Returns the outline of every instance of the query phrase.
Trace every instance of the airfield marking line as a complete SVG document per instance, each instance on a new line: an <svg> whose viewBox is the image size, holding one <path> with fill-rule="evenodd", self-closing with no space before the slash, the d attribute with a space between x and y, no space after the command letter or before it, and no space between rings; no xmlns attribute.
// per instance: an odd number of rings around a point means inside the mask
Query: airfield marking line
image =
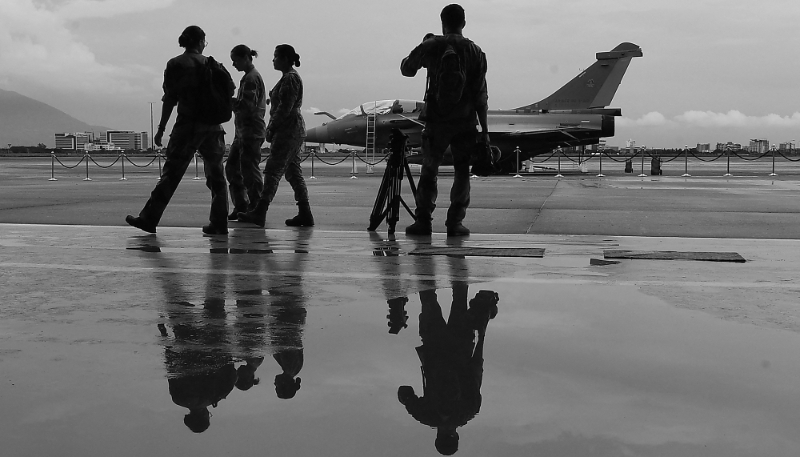
<svg viewBox="0 0 800 457"><path fill-rule="evenodd" d="M137 267L120 267L100 265L49 264L14 262L2 262L0 268L84 271L103 273L155 273L202 274L258 276L277 276L294 275L306 277L328 278L359 279L429 280L437 278L441 275L361 273L355 272L349 273L306 271L299 270L259 271L228 269ZM798 285L788 281L769 282L765 281L754 282L698 281L640 280L625 280L558 278L469 276L468 280L473 283L488 283L493 282L523 284L635 286L655 286L678 285L686 287L706 287L756 289L782 289L791 290L800 289Z"/></svg>

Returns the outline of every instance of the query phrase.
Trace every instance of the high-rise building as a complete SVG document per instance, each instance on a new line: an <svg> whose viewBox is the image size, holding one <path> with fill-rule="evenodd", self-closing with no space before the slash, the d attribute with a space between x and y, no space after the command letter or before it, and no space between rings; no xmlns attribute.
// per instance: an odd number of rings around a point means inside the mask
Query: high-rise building
<svg viewBox="0 0 800 457"><path fill-rule="evenodd" d="M770 145L769 140L765 139L750 139L749 147L748 151L751 153L755 153L760 154L766 153L770 149Z"/></svg>

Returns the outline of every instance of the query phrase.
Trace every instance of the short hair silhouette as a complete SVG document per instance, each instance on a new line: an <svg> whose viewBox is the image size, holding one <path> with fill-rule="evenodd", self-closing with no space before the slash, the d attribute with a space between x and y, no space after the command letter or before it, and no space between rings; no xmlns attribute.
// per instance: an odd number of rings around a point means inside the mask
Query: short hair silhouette
<svg viewBox="0 0 800 457"><path fill-rule="evenodd" d="M454 429L450 432L439 429L435 442L435 447L440 454L445 455L452 455L458 451L459 435Z"/></svg>
<svg viewBox="0 0 800 457"><path fill-rule="evenodd" d="M461 29L465 22L465 11L459 4L449 4L443 8L440 14L441 21L443 25L452 30L455 29Z"/></svg>

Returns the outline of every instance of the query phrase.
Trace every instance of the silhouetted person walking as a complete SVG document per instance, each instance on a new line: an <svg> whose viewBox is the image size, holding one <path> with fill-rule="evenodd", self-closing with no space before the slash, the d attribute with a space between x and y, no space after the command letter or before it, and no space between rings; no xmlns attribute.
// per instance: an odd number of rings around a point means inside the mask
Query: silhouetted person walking
<svg viewBox="0 0 800 457"><path fill-rule="evenodd" d="M264 81L253 63L253 58L258 56L258 52L241 43L233 48L230 55L234 68L244 73L234 100L235 137L231 146L225 168L233 209L228 218L230 220L237 220L239 212L246 212L254 207L263 190L263 180L260 169L261 149L266 136L266 125L265 121L267 97Z"/></svg>
<svg viewBox="0 0 800 457"><path fill-rule="evenodd" d="M281 177L285 176L294 191L294 196L299 210L298 215L285 221L286 226L314 226L314 220L310 207L307 187L303 177L299 154L305 135L305 124L300 110L303 99L303 85L302 80L294 67L300 65L300 57L289 44L281 44L274 50L273 67L282 73L282 77L269 93L270 101L270 118L267 128L266 139L270 143L270 154L264 169L264 189L255 207L250 211L238 214L239 221L253 223L261 227L265 225L267 211L276 193Z"/></svg>
<svg viewBox="0 0 800 457"><path fill-rule="evenodd" d="M203 226L202 231L207 234L227 234L227 193L222 161L225 150L224 131L221 125L204 123L199 118L201 110L198 90L201 86L201 72L197 69L206 64L207 59L202 53L206 46L205 33L200 27L192 25L186 28L179 38L179 45L185 49L184 53L169 60L164 73L161 119L153 142L161 147L165 128L173 110L177 105L177 118L168 143L165 162L159 182L152 191L149 199L137 217L129 215L125 218L127 223L149 233L155 233L163 213L197 150L203 159L207 185L212 195L211 208L209 218L210 224ZM234 84L230 81L230 94L233 94Z"/></svg>
<svg viewBox="0 0 800 457"><path fill-rule="evenodd" d="M450 194L450 205L445 223L448 236L469 236L469 231L462 223L470 202L470 178L469 165L470 157L478 142L489 144L487 113L488 107L487 87L485 77L487 69L486 57L479 47L461 34L466 24L464 9L459 5L451 4L442 9L441 16L443 37L427 34L422 42L400 63L403 76L414 77L420 68L427 68L427 84L425 96L425 105L419 119L426 122L422 135L423 147L423 162L416 195L416 222L406 228L406 233L410 235L430 235L432 231L432 214L436 206L438 169L443 160L445 151L449 146L453 155L454 179ZM480 140L475 126L478 122L481 127Z"/></svg>

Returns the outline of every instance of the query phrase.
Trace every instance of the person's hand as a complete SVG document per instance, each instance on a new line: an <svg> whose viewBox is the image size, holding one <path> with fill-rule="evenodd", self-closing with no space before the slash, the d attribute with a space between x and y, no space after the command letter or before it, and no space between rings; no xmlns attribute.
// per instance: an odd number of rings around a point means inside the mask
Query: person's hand
<svg viewBox="0 0 800 457"><path fill-rule="evenodd" d="M162 140L164 132L162 129L159 129L156 134L154 138L154 142L157 146L161 147L162 145Z"/></svg>
<svg viewBox="0 0 800 457"><path fill-rule="evenodd" d="M488 132L482 132L480 135L480 140L479 142L484 144L489 145L491 144L489 134Z"/></svg>

